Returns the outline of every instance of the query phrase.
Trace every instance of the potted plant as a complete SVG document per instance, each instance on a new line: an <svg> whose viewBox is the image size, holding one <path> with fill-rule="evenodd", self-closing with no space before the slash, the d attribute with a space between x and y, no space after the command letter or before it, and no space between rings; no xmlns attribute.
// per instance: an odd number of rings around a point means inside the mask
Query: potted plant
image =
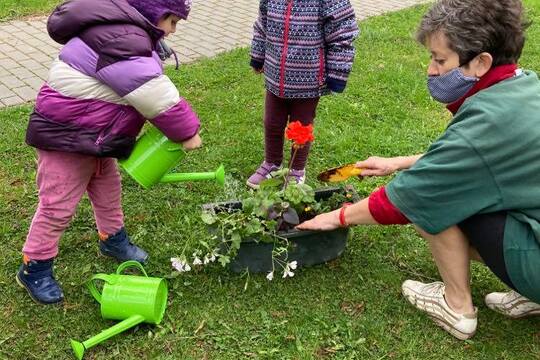
<svg viewBox="0 0 540 360"><path fill-rule="evenodd" d="M325 232L317 231L300 231L295 229L296 225L320 213L339 208L345 203L358 200L358 196L352 187L338 187L316 190L306 184L298 184L294 177L289 176L289 167L273 173L273 178L262 182L259 189L243 200L202 205L202 221L209 226L209 237L201 241L202 248L193 253L193 260L189 262L185 255L171 259L175 268L179 271L189 271L193 265L197 266L216 261L236 272L248 271L253 272L266 272L269 280L273 278L275 272L282 271L282 277L292 277L297 267L324 263L341 255L345 248L349 232L348 227ZM297 122L292 122L287 126L286 137L293 142L293 154L289 162L290 167L298 149L313 140L312 125L304 126Z"/></svg>

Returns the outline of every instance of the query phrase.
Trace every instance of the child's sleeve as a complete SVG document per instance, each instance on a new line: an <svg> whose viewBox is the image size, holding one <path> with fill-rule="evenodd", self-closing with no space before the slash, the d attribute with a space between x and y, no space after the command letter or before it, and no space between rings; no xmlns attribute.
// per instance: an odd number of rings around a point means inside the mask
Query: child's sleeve
<svg viewBox="0 0 540 360"><path fill-rule="evenodd" d="M260 2L258 18L254 24L254 31L251 50L251 60L250 64L254 69L259 70L263 68L265 58L266 36L267 8L267 0L261 0Z"/></svg>
<svg viewBox="0 0 540 360"><path fill-rule="evenodd" d="M347 80L353 64L355 52L353 43L359 32L354 10L349 0L323 0L323 14L326 57L327 85L329 89L335 92L342 92L345 88Z"/></svg>
<svg viewBox="0 0 540 360"><path fill-rule="evenodd" d="M131 56L124 60L116 61L110 64L99 64L96 74L98 79L107 85L174 142L182 142L194 136L198 132L200 125L199 119L187 101L181 98L177 89L168 76L164 75L160 62L149 51L148 56ZM108 53L107 48L102 49L104 55ZM118 45L111 44L111 48L118 48ZM140 37L139 43L143 43L145 39ZM107 57L103 56L105 62Z"/></svg>

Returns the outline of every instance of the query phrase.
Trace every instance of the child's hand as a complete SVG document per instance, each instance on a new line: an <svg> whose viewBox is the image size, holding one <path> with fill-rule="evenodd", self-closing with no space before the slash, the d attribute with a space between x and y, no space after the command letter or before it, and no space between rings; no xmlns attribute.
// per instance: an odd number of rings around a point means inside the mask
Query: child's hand
<svg viewBox="0 0 540 360"><path fill-rule="evenodd" d="M182 142L182 144L185 150L192 150L198 148L202 146L202 141L198 133L191 138Z"/></svg>

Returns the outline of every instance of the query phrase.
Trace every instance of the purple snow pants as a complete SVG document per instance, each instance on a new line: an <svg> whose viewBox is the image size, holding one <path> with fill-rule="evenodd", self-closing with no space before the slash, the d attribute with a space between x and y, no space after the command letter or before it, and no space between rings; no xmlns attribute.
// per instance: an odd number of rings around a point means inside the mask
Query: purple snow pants
<svg viewBox="0 0 540 360"><path fill-rule="evenodd" d="M264 121L265 131L265 161L273 164L280 165L283 160L283 155L284 137L285 129L289 121L299 121L304 125L312 124L315 118L319 98L308 98L290 99L280 98L268 91L266 92ZM305 168L310 148L310 143L298 150L291 168L297 170L302 170Z"/></svg>

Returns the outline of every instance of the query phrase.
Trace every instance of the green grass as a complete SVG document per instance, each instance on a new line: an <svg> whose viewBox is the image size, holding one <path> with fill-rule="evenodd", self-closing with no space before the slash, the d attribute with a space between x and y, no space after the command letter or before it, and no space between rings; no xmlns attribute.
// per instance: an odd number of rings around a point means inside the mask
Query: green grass
<svg viewBox="0 0 540 360"><path fill-rule="evenodd" d="M87 359L407 359L529 359L540 358L540 321L536 319L511 321L488 310L481 302L485 293L505 288L489 271L478 265L473 266L473 298L479 309L478 334L470 341L462 342L455 340L410 306L400 295L400 283L406 279L439 279L425 243L408 227L356 227L344 256L329 264L302 269L291 279L268 282L263 275L239 276L217 266L171 278L169 304L163 323L158 326L142 325L88 351ZM169 276L171 272L169 258L179 254L185 247L189 253L206 233L199 219L199 206L203 203L237 198L245 192L243 183L263 157L262 101L264 92L261 79L252 73L247 65L247 50L240 49L213 59L182 67L179 72L168 71L182 93L191 102L203 121L204 148L190 154L178 169L186 171L208 171L223 163L229 175L226 191L209 182L157 186L149 190L140 189L131 179L124 177L124 205L127 227L135 242L148 250L152 257L147 269L152 276ZM0 180L0 358L21 359L72 359L69 338L83 340L114 323L101 319L98 306L83 285L93 273L113 272L117 264L98 256L92 212L87 199L83 200L75 218L62 240L56 264L56 274L66 293L65 306L37 306L13 280L21 258L20 251L37 202L35 184L35 152L24 144L25 127L31 107L23 106L0 111ZM449 117L443 107L429 100L425 84L425 69L429 55L411 39L425 6L367 20L361 24L363 33L357 43L357 58L347 91L342 95L323 98L319 107L315 133L316 137L309 163L309 180L315 187L314 176L322 169L374 155L389 156L421 152L442 131ZM540 70L540 4L528 0L534 21L521 64L525 68ZM388 179L369 179L357 184L359 192L365 195Z"/></svg>
<svg viewBox="0 0 540 360"><path fill-rule="evenodd" d="M27 16L40 15L48 14L56 6L64 1L58 0L2 0L0 3L0 21L10 20Z"/></svg>

